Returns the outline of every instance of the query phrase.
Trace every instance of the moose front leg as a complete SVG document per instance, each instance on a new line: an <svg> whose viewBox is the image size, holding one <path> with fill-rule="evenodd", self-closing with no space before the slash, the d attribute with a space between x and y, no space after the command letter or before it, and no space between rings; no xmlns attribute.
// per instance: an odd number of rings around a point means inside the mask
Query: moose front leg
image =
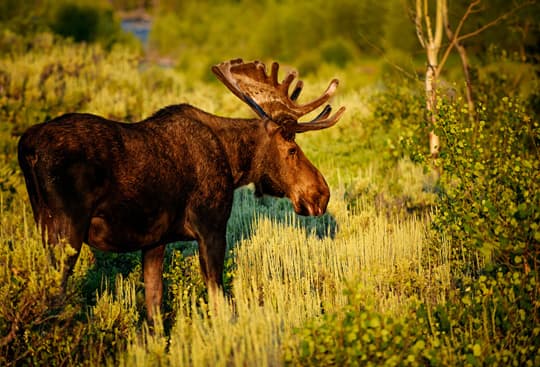
<svg viewBox="0 0 540 367"><path fill-rule="evenodd" d="M208 298L209 304L214 315L218 315L223 312L226 298L224 297L223 278L224 263L226 250L226 238L223 230L223 233L217 232L211 232L202 237L198 240L199 248L199 258L201 270L208 292Z"/></svg>
<svg viewBox="0 0 540 367"><path fill-rule="evenodd" d="M223 290L223 274L226 249L226 240L225 231L214 231L205 232L198 241L199 247L199 258L201 270L208 292L210 301L214 302L222 296Z"/></svg>
<svg viewBox="0 0 540 367"><path fill-rule="evenodd" d="M158 313L161 307L163 291L163 264L166 244L158 245L158 246L142 250L142 256L143 272L145 291L145 300L147 311L147 318L149 322L153 322L155 314Z"/></svg>

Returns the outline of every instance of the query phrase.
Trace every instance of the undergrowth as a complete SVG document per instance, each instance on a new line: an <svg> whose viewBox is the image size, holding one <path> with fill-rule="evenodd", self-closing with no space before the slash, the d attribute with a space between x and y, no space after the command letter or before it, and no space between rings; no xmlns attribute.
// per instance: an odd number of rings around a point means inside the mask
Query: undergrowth
<svg viewBox="0 0 540 367"><path fill-rule="evenodd" d="M298 137L299 143L333 188L328 213L320 218L296 217L287 199L255 198L250 187L237 190L227 232L228 254L225 273L226 298L209 302L198 268L197 245L191 242L169 244L165 264L166 295L161 317L152 328L146 324L140 254L107 254L84 247L65 294L60 293L61 262L53 262L34 224L15 155L17 138L26 127L66 112L90 112L125 121L140 120L166 104L186 102L224 116L250 116L237 98L214 85L198 82L175 70L141 67L138 54L119 47L106 51L98 45L72 44L45 33L36 35L32 52L15 51L0 59L0 256L0 365L180 365L184 366L279 365L537 365L540 345L538 310L539 132L533 97L521 99L501 95L486 97L490 83L479 91L477 118L471 121L461 100L443 101L439 107L443 176L438 180L425 165L423 100L415 85L350 91L337 97L332 104L348 106L346 116L334 128ZM306 81L306 99L327 86L314 76ZM71 251L66 245L55 250L57 260Z"/></svg>

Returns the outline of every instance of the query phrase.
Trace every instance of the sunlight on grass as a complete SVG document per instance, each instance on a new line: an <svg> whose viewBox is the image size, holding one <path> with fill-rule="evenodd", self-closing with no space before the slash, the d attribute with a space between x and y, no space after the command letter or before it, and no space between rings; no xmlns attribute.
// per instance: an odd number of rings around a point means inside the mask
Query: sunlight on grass
<svg viewBox="0 0 540 367"><path fill-rule="evenodd" d="M60 269L52 265L33 220L21 176L15 175L16 157L13 153L1 168L14 177L7 183L17 189L6 201L0 197L0 261L4 283L0 288L3 330L20 330L12 335L29 335L29 340L7 340L11 351L22 351L20 358L24 359L30 344L34 360L43 363L85 355L87 363L129 366L167 365L176 366L275 366L283 363L283 346L293 333L311 320L342 310L355 290L375 301L374 308L389 315L402 315L415 300L442 301L449 286L448 250L443 248L434 256L427 253L427 237L433 193L431 181L418 166L407 160L397 160L391 169L380 164L385 133L372 123L373 112L370 100L374 87L353 90L344 82L332 104L335 109L343 105L348 109L342 120L330 129L298 136L298 141L309 158L322 172L333 191L327 214L317 219L295 216L288 199L254 198L252 188L237 190L227 233L230 254L225 271L226 286L231 297L207 302L194 242L169 245L164 276L167 285L162 322L150 327L146 324L140 253L114 254L96 252L85 245L69 282L67 296L59 294ZM119 48L107 53L89 44L45 49L15 59L1 59L1 65L13 76L9 91L13 121L23 121L19 129L68 111L90 112L125 121L134 121L147 117L165 105L186 102L222 116L254 117L249 108L218 84L197 82L188 74L169 69L141 68L136 57L129 57ZM316 75L308 75L301 103L318 97L333 77L354 82L332 69L323 69ZM4 134L11 150L15 151L16 138ZM64 339L66 328L72 335ZM50 349L60 354L51 356Z"/></svg>
<svg viewBox="0 0 540 367"><path fill-rule="evenodd" d="M140 264L126 277L117 274L114 284L108 284L107 278L101 280L101 289L96 289L95 302L84 311L89 322L86 333L94 336L90 360L100 360L105 355L110 364L128 366L167 365L176 366L213 366L278 365L282 362L283 341L306 322L327 313L339 312L349 299L347 291L361 288L370 299L376 300L375 308L390 315L402 315L413 300L424 299L440 302L449 286L450 272L445 262L447 250L443 249L425 266L428 217L392 215L376 209L368 196L360 196L353 207L345 198L343 189L334 190L327 214L319 219L298 217L292 212L288 200L255 199L250 188L236 192L234 209L229 223L228 238L232 259L230 298L207 303L196 291L200 286L197 253L185 257L191 276L182 282L184 289L173 290L175 284L170 285L174 316L166 330L159 323L150 331L141 312L143 304ZM9 209L3 204L0 237L4 255L2 262L12 264L3 277L8 280L22 271L29 287L20 302L33 295L40 294L35 317L44 317L51 298L58 293L59 270L50 265L25 201L15 200ZM95 254L85 244L69 286L68 293L80 295L80 286L90 281L89 274L97 271ZM414 190L418 189L423 176L409 175L396 172ZM67 301L70 314L83 305L77 298ZM49 285L50 297L35 287L44 282ZM111 342L117 346L118 351L102 349ZM374 181L369 170L363 173L367 181ZM20 304L4 305L6 309L20 308ZM10 292L10 285L5 285L2 292Z"/></svg>
<svg viewBox="0 0 540 367"><path fill-rule="evenodd" d="M264 216L254 217L250 235L239 242L234 249L235 270L232 287L232 299L220 301L217 309L193 297L180 307L170 335L170 343L165 360L161 352L166 344L166 339L156 334L133 337L127 351L120 359L125 366L155 364L157 359L168 365L187 366L244 366L248 365L269 366L280 364L283 339L307 320L326 313L338 311L347 301L346 289L360 285L379 300L378 308L397 315L405 311L409 298L420 298L429 293L428 270L421 267L426 227L426 222L420 219L402 220L378 214L368 207L361 207L353 214L347 211L345 201L334 199L329 210L337 223L338 229L334 238L327 236L320 237L303 228L292 215L282 223ZM444 289L438 284L438 293Z"/></svg>

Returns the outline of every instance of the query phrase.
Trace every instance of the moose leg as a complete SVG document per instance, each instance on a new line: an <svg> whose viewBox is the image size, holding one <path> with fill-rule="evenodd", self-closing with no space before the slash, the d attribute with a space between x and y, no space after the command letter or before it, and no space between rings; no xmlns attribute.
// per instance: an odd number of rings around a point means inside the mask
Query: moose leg
<svg viewBox="0 0 540 367"><path fill-rule="evenodd" d="M143 272L145 291L145 301L147 309L147 318L149 322L153 321L154 316L160 309L162 301L163 287L163 282L162 278L163 274L163 264L166 244L158 245L158 246L146 249L143 249L142 253L143 259Z"/></svg>
<svg viewBox="0 0 540 367"><path fill-rule="evenodd" d="M199 256L201 271L209 293L210 298L216 298L223 289L223 273L226 248L226 239L224 231L222 233L219 231L207 233L199 238Z"/></svg>

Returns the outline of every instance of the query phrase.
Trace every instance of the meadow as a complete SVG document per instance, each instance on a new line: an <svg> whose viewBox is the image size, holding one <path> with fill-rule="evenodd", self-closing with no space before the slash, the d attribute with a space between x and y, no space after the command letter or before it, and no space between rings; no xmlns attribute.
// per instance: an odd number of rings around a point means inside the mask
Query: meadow
<svg viewBox="0 0 540 367"><path fill-rule="evenodd" d="M399 77L376 58L339 65L330 60L308 72L299 71L305 83L304 101L319 95L333 76L342 81L332 105L348 107L339 124L327 130L298 135L297 142L326 178L332 191L327 214L319 218L298 217L287 199L255 198L251 186L237 190L227 233L228 252L225 273L227 295L211 308L200 273L196 242L170 243L165 262L165 301L160 319L153 328L146 323L140 253L104 254L85 245L65 294L60 293L61 261L52 262L35 225L16 157L17 138L27 127L67 112L88 112L123 121L137 121L168 105L186 102L215 114L233 117L251 117L251 110L201 68L213 60L206 59L189 69L190 54L175 68L161 68L143 58L140 51L128 44L75 43L46 32L34 34L31 40L5 30L0 41L0 78L0 365L228 366L335 365L361 366L540 365L540 347L538 266L540 231L540 171L537 78L522 78L518 88L510 88L507 80L526 71L536 74L505 54L493 52L495 62L477 72L477 121L472 124L462 99L441 99L439 132L443 140L439 177L428 158L422 83ZM71 250L67 247L54 250L59 259Z"/></svg>

